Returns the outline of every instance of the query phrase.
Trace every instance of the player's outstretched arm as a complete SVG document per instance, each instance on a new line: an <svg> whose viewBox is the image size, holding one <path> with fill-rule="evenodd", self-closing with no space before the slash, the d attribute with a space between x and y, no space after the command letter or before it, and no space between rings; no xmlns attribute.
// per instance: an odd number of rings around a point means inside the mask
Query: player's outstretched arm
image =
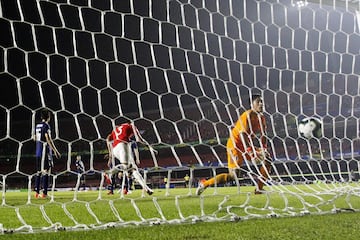
<svg viewBox="0 0 360 240"><path fill-rule="evenodd" d="M134 124L132 124L133 131L135 136L136 141L148 146L150 151L156 154L158 154L158 151L156 150L143 138L138 130Z"/></svg>

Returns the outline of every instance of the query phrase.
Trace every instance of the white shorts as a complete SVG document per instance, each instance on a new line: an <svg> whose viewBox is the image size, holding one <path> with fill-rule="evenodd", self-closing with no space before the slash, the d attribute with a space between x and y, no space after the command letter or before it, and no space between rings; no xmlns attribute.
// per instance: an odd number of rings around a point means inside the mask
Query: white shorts
<svg viewBox="0 0 360 240"><path fill-rule="evenodd" d="M135 167L135 165L133 157L131 150L131 144L129 143L128 143L123 142L119 143L113 148L112 153L113 151L113 155L120 163L120 168L127 170L131 168ZM115 163L115 159L113 159L114 161ZM117 167L119 167L118 164Z"/></svg>

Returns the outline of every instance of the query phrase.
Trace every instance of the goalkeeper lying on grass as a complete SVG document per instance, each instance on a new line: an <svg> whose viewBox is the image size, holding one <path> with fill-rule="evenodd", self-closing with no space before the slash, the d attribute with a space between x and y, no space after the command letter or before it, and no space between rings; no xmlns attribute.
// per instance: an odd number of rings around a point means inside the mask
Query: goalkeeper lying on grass
<svg viewBox="0 0 360 240"><path fill-rule="evenodd" d="M223 184L235 180L239 173L241 167L245 160L253 162L255 164L262 164L259 170L260 174L256 182L255 194L262 194L264 183L267 179L271 168L271 161L269 152L267 150L266 127L266 122L263 113L263 101L261 95L253 95L251 104L252 108L244 112L240 117L232 130L227 142L227 153L229 173L225 173L219 174L208 180L204 180L200 181L195 194L199 195L208 187L216 184Z"/></svg>

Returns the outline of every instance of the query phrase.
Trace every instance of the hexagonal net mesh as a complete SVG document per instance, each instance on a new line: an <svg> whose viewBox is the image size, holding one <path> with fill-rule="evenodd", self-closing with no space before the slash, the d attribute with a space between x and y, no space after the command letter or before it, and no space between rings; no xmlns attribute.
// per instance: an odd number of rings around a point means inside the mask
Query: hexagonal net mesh
<svg viewBox="0 0 360 240"><path fill-rule="evenodd" d="M231 0L183 1L87 0L83 1L61 0L1 0L0 11L0 76L2 86L0 90L0 151L2 199L1 211L8 212L15 221L0 218L0 231L5 232L12 227L16 231L57 230L64 226L70 229L81 228L85 229L117 225L229 220L257 217L298 215L306 213L322 213L344 209L359 210L359 162L360 70L359 1L280 1ZM226 143L230 130L242 112L250 108L249 97L253 94L261 94L264 100L268 144L273 160L269 179L264 181L266 192L262 200L246 191L246 185L256 185L260 168L250 163L243 164L239 178L227 184L238 187L226 188L216 183L199 198L194 194L199 180L227 172ZM146 146L139 144L142 174L155 191L155 197L145 197L156 209L156 218L136 205L143 200L122 193L109 197L105 194L104 172L108 170L104 156L107 152L105 138L115 126L128 120L133 120L143 137L158 151L157 155L151 154ZM49 181L49 199L44 201L33 198L35 172L35 145L32 138L43 107L50 109L52 113L50 124L53 140L63 157L55 161ZM317 117L322 122L321 137L304 138L298 131L298 122L307 117ZM200 198L196 214L186 214L178 201L188 195L194 201ZM136 209L135 220L123 220L117 205L131 201L130 208ZM164 199L174 199L172 211L178 213L175 217L167 217L157 199L161 194ZM95 210L94 205L104 203L111 209L107 219ZM60 207L66 223L51 217L51 206ZM76 173L75 155L81 155L85 166L83 175ZM43 223L34 222L25 215L28 208L34 208ZM79 204L90 217L85 219L75 216L74 205ZM222 199L213 211L206 208L217 196ZM87 193L97 195L94 201L86 197ZM337 202L340 196L346 196L345 201ZM240 198L242 203L228 201ZM88 191L81 194L82 187Z"/></svg>

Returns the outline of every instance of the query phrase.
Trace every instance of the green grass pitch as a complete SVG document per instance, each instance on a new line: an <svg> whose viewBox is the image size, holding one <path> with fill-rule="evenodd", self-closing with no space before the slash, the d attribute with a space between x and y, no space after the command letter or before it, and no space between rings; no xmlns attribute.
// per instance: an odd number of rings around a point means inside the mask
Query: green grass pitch
<svg viewBox="0 0 360 240"><path fill-rule="evenodd" d="M73 191L53 193L53 199L33 199L33 193L23 192L6 192L3 196L3 203L0 207L0 221L7 230L16 229L23 225L17 214L19 214L25 223L32 226L37 233L8 233L0 234L0 239L172 239L342 239L356 239L359 235L360 223L359 218L360 200L359 196L349 196L346 192L339 194L332 194L323 190L333 186L315 185L290 186L286 187L293 192L300 191L298 196L291 194L275 192L263 195L252 195L253 187L241 187L241 194L236 194L237 189L232 187L217 188L215 196L213 188L206 190L201 198L194 195L195 189L192 190L193 195L188 195L188 189L179 188L170 190L167 197L165 189L156 189L153 196L141 197L141 190L136 190L131 194L121 199L118 193L109 197L105 191L96 191L78 192L76 198ZM52 223L61 224L66 229L55 232L40 232L41 227L50 225L44 217L43 212ZM228 221L210 222L194 221L193 216L206 216L226 219ZM90 229L109 222L114 222L119 227L108 227L96 230ZM229 213L241 217L229 222ZM315 189L322 190L320 195L311 193ZM346 212L351 207L357 211ZM350 185L338 186L338 188L346 188ZM182 218L182 225L176 222ZM77 223L79 228L71 229ZM289 217L293 214L304 216ZM301 214L306 209L309 214ZM332 211L337 209L345 211ZM85 231L86 226L90 228Z"/></svg>

